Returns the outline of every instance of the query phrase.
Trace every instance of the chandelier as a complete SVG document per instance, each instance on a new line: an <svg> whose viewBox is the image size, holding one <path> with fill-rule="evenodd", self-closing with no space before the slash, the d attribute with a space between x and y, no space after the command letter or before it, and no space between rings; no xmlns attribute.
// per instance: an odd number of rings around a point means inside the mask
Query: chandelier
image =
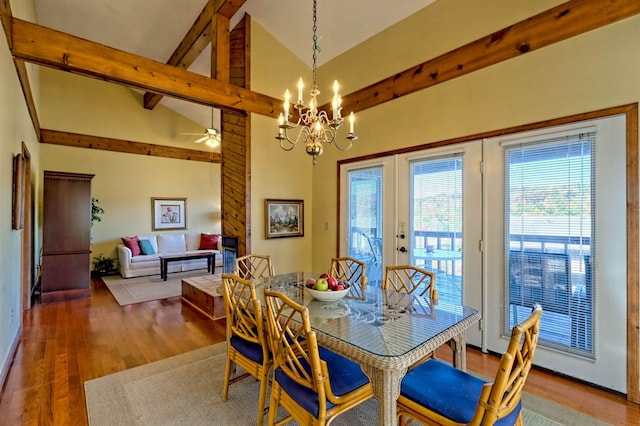
<svg viewBox="0 0 640 426"><path fill-rule="evenodd" d="M286 151L290 151L300 142L304 143L307 154L312 156L314 166L316 163L317 157L323 153L323 145L332 143L341 151L345 151L351 148L352 142L358 138L354 132L354 115L352 111L349 117L350 130L346 138L349 142L342 145L336 140L337 131L342 125L344 120L341 114L341 105L342 101L337 80L333 83L332 114L331 120L326 111L318 110L317 96L320 94L316 82L317 67L316 63L317 54L320 50L317 41L317 9L316 0L313 0L313 78L310 93L311 97L308 108L303 101L303 90L304 86L302 78L297 81L298 97L296 102L293 106L297 112L297 118L296 122L291 122L292 115L290 114L291 96L288 88L285 93L283 112L279 114L279 131L276 138L280 143L280 147Z"/></svg>

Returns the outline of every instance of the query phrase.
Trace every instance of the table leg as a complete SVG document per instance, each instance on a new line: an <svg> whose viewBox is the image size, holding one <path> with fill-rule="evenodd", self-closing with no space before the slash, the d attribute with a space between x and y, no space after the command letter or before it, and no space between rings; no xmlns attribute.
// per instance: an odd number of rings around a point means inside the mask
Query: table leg
<svg viewBox="0 0 640 426"><path fill-rule="evenodd" d="M209 269L212 274L215 274L215 259L216 255L214 252L211 257L209 259L210 264Z"/></svg>
<svg viewBox="0 0 640 426"><path fill-rule="evenodd" d="M166 259L163 259L161 262L161 278L165 281L167 280L168 270L168 263Z"/></svg>
<svg viewBox="0 0 640 426"><path fill-rule="evenodd" d="M460 370L466 371L466 344L464 332L454 337L449 341L449 345L453 351L453 366Z"/></svg>
<svg viewBox="0 0 640 426"><path fill-rule="evenodd" d="M379 419L378 424L384 426L397 424L396 416L397 412L396 406L398 397L400 393L400 387L401 381L407 371L407 368L396 370L382 370L362 363L362 368L369 378L372 385L374 397L378 400L379 414Z"/></svg>

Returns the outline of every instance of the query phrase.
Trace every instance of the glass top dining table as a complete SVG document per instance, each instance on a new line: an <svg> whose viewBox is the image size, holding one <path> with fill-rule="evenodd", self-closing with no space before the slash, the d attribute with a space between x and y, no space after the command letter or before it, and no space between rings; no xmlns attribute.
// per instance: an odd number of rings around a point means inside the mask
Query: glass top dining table
<svg viewBox="0 0 640 426"><path fill-rule="evenodd" d="M410 366L423 358L443 344L449 344L453 351L454 367L466 369L465 342L465 330L480 320L480 313L469 307L447 303L439 303L430 299L368 285L365 295L359 298L350 292L341 300L330 302L322 302L314 299L304 285L308 278L318 278L320 274L307 272L292 272L254 280L259 299L265 287L282 293L308 307L311 324L321 345L359 363L371 381L374 395L378 401L380 425L396 424L396 403L400 390L400 383Z"/></svg>

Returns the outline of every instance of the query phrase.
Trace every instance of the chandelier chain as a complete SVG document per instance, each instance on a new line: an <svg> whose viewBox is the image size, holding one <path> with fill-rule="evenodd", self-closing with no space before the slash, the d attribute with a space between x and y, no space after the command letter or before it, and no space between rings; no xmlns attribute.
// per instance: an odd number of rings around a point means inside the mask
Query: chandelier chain
<svg viewBox="0 0 640 426"><path fill-rule="evenodd" d="M313 52L312 56L313 60L312 71L312 90L317 90L316 75L317 77L317 64L316 66L317 58L317 53L319 49L317 38L317 1L315 0L313 2L313 24L312 28L313 32Z"/></svg>

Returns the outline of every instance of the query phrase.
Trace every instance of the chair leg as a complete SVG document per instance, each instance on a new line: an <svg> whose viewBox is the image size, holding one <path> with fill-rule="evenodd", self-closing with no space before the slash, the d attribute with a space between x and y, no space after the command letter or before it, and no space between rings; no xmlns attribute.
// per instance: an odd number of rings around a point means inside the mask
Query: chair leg
<svg viewBox="0 0 640 426"><path fill-rule="evenodd" d="M268 425L273 425L275 424L279 403L280 394L281 390L278 384L274 381L272 385L268 417Z"/></svg>
<svg viewBox="0 0 640 426"><path fill-rule="evenodd" d="M522 414L522 411L521 411L518 416L516 420L515 426L524 426Z"/></svg>
<svg viewBox="0 0 640 426"><path fill-rule="evenodd" d="M232 370L234 362L228 357L227 357L225 369L225 375L223 387L223 391L222 400L225 401L228 399L228 393L231 375Z"/></svg>
<svg viewBox="0 0 640 426"><path fill-rule="evenodd" d="M260 389L258 407L258 420L257 425L262 426L264 421L265 410L265 406L267 394L268 386L268 377L266 374L262 379L260 385Z"/></svg>

